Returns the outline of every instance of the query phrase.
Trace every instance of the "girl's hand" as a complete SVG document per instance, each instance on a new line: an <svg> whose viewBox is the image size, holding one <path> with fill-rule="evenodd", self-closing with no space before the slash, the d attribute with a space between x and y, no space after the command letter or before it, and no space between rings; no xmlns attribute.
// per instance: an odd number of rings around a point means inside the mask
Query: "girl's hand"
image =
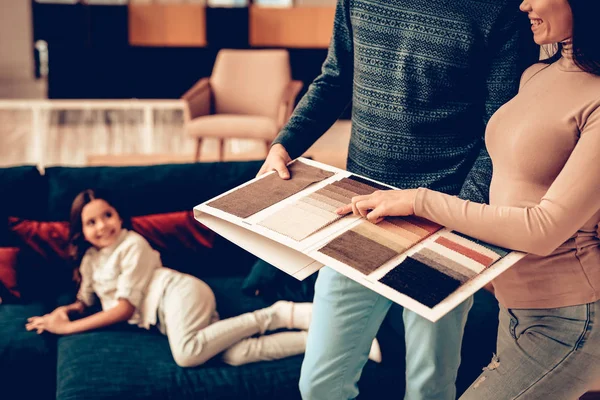
<svg viewBox="0 0 600 400"><path fill-rule="evenodd" d="M351 212L355 215L365 217L370 221L374 223L378 223L386 216L405 216L414 214L414 202L417 192L416 188L407 190L391 190L377 191L369 195L357 196L352 198L352 203L337 209L335 212L341 215Z"/></svg>
<svg viewBox="0 0 600 400"><path fill-rule="evenodd" d="M66 311L57 309L51 313L40 317L33 317L29 318L25 328L29 331L36 330L39 335L45 331L60 335L70 334L70 330L69 330L71 322Z"/></svg>

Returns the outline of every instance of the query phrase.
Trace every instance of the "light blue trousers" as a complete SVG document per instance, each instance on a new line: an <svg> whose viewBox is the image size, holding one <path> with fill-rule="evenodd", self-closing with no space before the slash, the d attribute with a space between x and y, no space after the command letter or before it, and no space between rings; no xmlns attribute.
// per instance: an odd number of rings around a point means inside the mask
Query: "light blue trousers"
<svg viewBox="0 0 600 400"><path fill-rule="evenodd" d="M371 344L392 303L387 299L327 267L322 267L316 283L312 322L309 330L306 353L302 367L299 385L303 400L343 400L356 398L359 393L357 384L367 360ZM404 310L403 316L405 328L406 353L406 389L405 400L454 400L456 396L455 382L459 365L463 329L474 299L470 298L435 324L408 310Z"/></svg>

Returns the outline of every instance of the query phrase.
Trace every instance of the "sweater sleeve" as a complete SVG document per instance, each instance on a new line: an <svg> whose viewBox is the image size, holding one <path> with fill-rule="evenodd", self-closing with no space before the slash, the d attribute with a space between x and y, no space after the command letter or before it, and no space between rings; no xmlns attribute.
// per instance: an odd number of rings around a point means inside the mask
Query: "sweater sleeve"
<svg viewBox="0 0 600 400"><path fill-rule="evenodd" d="M349 0L338 0L335 16L333 31L327 57L322 67L322 72L312 83L307 92L302 98L288 122L274 141L284 146L292 159L301 155L321 136L331 127L351 101L353 80L353 46L352 31L349 13Z"/></svg>
<svg viewBox="0 0 600 400"><path fill-rule="evenodd" d="M500 13L488 36L486 53L488 57L486 72L484 79L484 93L483 122L481 134L480 151L470 171L467 175L458 197L486 204L489 200L489 188L492 172L492 164L484 142L484 126L498 109L516 95L518 90L520 77L524 70L535 62L539 56L539 48L531 39L530 27L527 18L518 8L519 0L508 0Z"/></svg>
<svg viewBox="0 0 600 400"><path fill-rule="evenodd" d="M597 168L597 156L600 152L600 108L591 113L582 129L580 138L572 153L560 173L537 205L525 208L479 204L422 188L418 190L415 200L415 214L468 235L496 245L542 256L548 255L576 233L582 226L600 210L600 168Z"/></svg>

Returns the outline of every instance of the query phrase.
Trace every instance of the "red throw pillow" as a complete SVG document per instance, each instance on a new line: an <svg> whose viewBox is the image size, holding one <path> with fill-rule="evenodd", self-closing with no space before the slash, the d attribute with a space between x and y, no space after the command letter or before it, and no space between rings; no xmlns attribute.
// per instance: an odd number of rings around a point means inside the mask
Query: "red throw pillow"
<svg viewBox="0 0 600 400"><path fill-rule="evenodd" d="M24 220L10 216L8 226L10 231L15 234L25 245L41 256L47 261L51 261L57 257L61 260L69 260L68 247L69 224L66 222L45 222L30 220Z"/></svg>
<svg viewBox="0 0 600 400"><path fill-rule="evenodd" d="M147 239L154 248L156 248L159 252L184 250L197 251L203 248L212 248L215 235L211 230L195 220L192 211L182 211L169 213L141 216L132 218L132 228Z"/></svg>
<svg viewBox="0 0 600 400"><path fill-rule="evenodd" d="M3 285L12 296L19 298L20 294L17 284L17 260L20 249L12 247L4 247L0 249L0 284ZM6 301L0 297L0 298L0 303Z"/></svg>
<svg viewBox="0 0 600 400"><path fill-rule="evenodd" d="M131 222L133 230L145 237L152 246L160 252L170 252L191 251L196 252L206 248L212 248L215 233L195 220L192 211L176 212L133 217ZM62 260L69 260L68 245L69 222L47 222L27 220L9 217L9 230L19 238L22 245L28 247L47 261Z"/></svg>

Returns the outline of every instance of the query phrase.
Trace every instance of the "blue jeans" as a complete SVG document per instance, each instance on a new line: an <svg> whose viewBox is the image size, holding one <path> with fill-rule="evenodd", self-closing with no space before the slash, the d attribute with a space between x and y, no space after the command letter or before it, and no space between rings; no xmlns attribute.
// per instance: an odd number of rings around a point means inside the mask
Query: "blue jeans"
<svg viewBox="0 0 600 400"><path fill-rule="evenodd" d="M316 284L312 319L308 336L306 353L302 367L299 387L304 400L342 400L355 398L359 394L357 384L364 366L367 361L371 343L391 305L391 301L327 267L320 270ZM473 302L471 297L435 324L406 309L403 314L406 346L406 400L454 400L456 396L455 382L460 361L460 353L464 325Z"/></svg>
<svg viewBox="0 0 600 400"><path fill-rule="evenodd" d="M535 400L539 399L558 400L572 400L578 398L591 388L600 377L600 330L599 321L600 301L590 304L550 309L506 309L501 306L499 329L497 343L497 354L487 368L463 395L460 400Z"/></svg>

